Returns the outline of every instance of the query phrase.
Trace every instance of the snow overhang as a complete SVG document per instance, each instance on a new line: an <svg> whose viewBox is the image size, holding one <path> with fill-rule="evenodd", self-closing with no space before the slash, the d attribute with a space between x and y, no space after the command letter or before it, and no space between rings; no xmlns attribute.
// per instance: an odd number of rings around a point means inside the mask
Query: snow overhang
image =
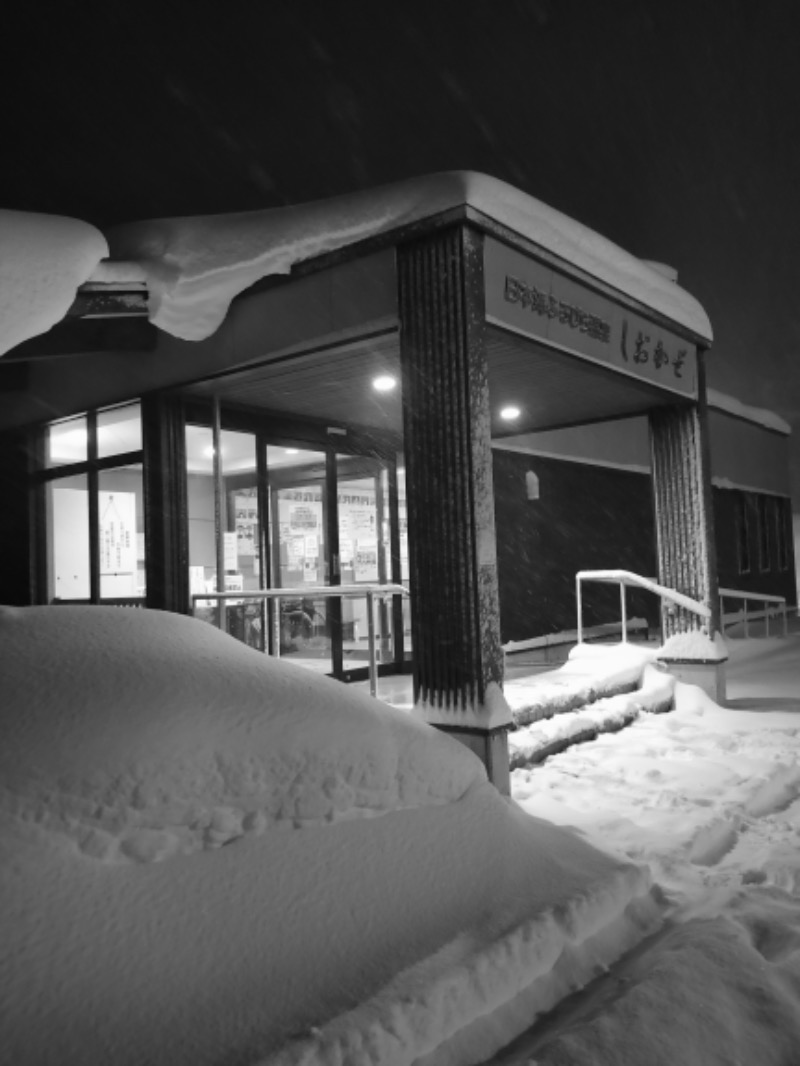
<svg viewBox="0 0 800 1066"><path fill-rule="evenodd" d="M593 231L504 182L480 173L454 170L301 205L235 214L153 220L118 226L107 233L112 259L136 263L147 279L150 321L167 332L185 340L201 340L211 335L223 321L232 299L264 277L289 273L296 265L382 235L389 235L454 210L469 208L539 247L567 268L573 267L662 316L708 343L713 338L709 319L699 302L660 272Z"/></svg>
<svg viewBox="0 0 800 1066"><path fill-rule="evenodd" d="M781 416L770 410L749 405L742 402L736 398L712 388L707 388L707 402L709 407L784 435L790 435L792 431L791 426Z"/></svg>
<svg viewBox="0 0 800 1066"><path fill-rule="evenodd" d="M90 224L73 218L35 213L0 210L0 355L33 337L45 333L64 318L75 299L78 288L91 277L101 260L108 256L108 246L102 233Z"/></svg>

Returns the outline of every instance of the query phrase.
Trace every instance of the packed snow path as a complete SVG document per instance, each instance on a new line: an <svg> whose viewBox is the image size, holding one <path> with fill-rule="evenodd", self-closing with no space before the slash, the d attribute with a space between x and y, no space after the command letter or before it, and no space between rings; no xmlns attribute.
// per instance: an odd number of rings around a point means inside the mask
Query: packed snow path
<svg viewBox="0 0 800 1066"><path fill-rule="evenodd" d="M727 707L719 708L692 687L678 685L675 712L661 716L641 716L625 731L551 757L542 765L512 774L512 793L524 808L565 826L611 851L646 862L671 911L667 926L577 995L570 997L492 1060L498 1066L586 1066L673 1066L730 1066L731 1062L796 1066L800 1059L800 636L796 631L788 640L731 641Z"/></svg>

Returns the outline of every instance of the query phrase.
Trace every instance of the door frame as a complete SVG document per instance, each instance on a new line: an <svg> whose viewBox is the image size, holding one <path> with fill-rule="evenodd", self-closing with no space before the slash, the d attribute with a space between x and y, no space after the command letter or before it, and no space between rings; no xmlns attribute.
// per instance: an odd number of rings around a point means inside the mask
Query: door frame
<svg viewBox="0 0 800 1066"><path fill-rule="evenodd" d="M266 587L273 587L276 576L275 545L269 543L270 516L275 485L267 460L267 446L291 447L320 452L325 455L323 506L326 540L326 564L330 586L341 584L338 508L339 461L343 459L361 460L370 467L387 471L387 485L389 539L388 580L401 584L402 576L397 466L403 450L401 436L353 426L334 426L309 420L302 420L272 412L235 407L220 403L220 424L223 431L250 433L255 436L257 497L260 519L260 564ZM341 600L333 597L330 602L332 676L343 681L365 680L368 676L368 666L345 669L342 645ZM389 609L392 621L392 655L390 661L377 664L380 676L411 672L411 660L405 656L404 645L402 596L391 597ZM184 397L184 423L209 428L212 424L212 403ZM264 641L272 640L273 626L268 623ZM266 611L265 617L272 621L272 612Z"/></svg>

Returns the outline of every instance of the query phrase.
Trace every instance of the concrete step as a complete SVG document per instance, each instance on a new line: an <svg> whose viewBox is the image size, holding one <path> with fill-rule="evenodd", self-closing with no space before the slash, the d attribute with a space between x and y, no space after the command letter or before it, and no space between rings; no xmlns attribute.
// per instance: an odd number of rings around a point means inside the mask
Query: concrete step
<svg viewBox="0 0 800 1066"><path fill-rule="evenodd" d="M673 709L675 679L643 651L633 651L628 644L600 649L582 649L561 668L534 677L507 682L504 690L517 728L509 734L510 769L534 765L574 744L591 740L601 733L617 731L634 721L642 712L657 713Z"/></svg>

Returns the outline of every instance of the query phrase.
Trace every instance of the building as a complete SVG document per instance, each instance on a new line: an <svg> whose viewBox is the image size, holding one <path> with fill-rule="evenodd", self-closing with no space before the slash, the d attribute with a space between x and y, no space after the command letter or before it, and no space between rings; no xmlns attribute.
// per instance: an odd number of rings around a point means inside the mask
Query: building
<svg viewBox="0 0 800 1066"><path fill-rule="evenodd" d="M783 427L765 425L751 412L707 407L704 365L713 334L703 308L664 269L643 262L502 181L455 171L309 205L246 215L138 224L109 234L110 257L84 241L79 279L69 261L2 362L3 544L17 563L0 577L5 602L119 602L219 616L217 593L230 593L226 624L244 641L303 658L342 678L358 676L366 618L362 602L308 593L322 586L393 582L410 585L411 605L399 594L384 599L379 616L382 670L412 669L419 712L478 751L500 788L508 774L505 735L511 719L502 692L503 642L557 629L574 620L573 571L601 564L637 570L701 604L704 614L680 607L664 615L664 637L689 636L686 655L719 681L723 657L714 652L720 585L795 596ZM279 607L247 604L245 593L276 586L298 590ZM604 620L607 602L600 593L588 606L590 619ZM603 449L636 456L625 471ZM711 446L721 483L712 489Z"/></svg>

